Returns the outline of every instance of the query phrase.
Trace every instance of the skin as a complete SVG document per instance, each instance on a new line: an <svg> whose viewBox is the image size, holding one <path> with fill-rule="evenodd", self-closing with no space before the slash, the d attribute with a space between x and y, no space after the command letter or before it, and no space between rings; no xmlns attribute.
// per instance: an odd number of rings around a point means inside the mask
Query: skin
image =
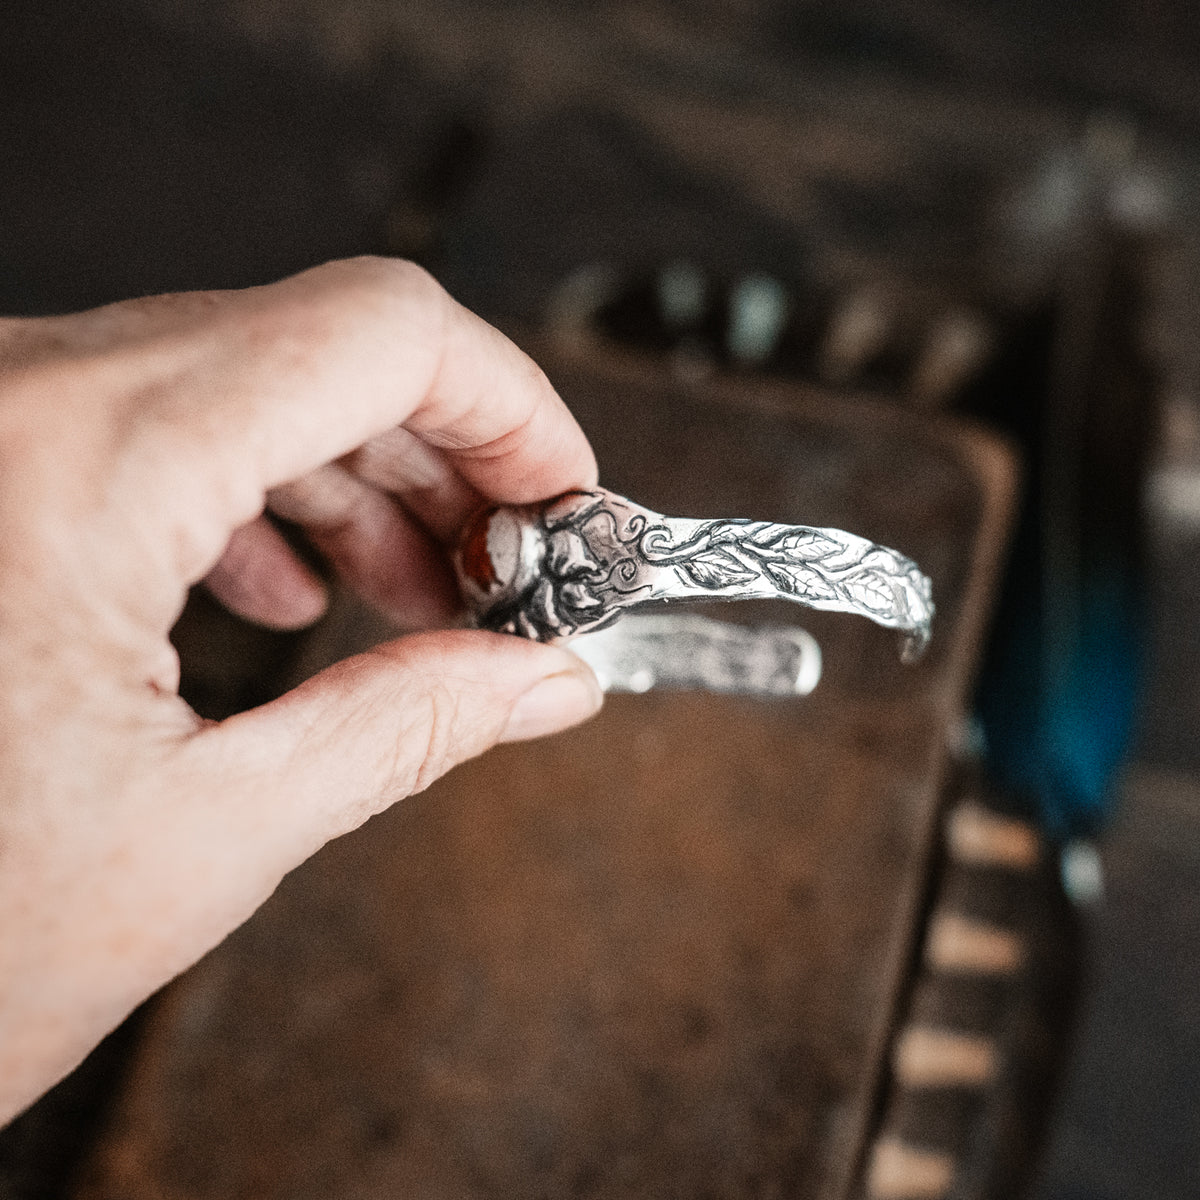
<svg viewBox="0 0 1200 1200"><path fill-rule="evenodd" d="M326 595L263 516L265 506L299 523L350 584L409 629L445 625L456 606L443 551L484 498L525 503L597 481L594 457L582 433L539 369L501 334L460 307L423 271L405 262L369 259L330 264L266 288L141 299L63 318L0 320L0 1123L13 1116L73 1067L142 1000L220 941L266 899L286 873L326 843L495 743L548 734L592 715L602 700L594 676L568 651L475 631L416 632L335 665L277 701L220 723L202 722L177 694L179 663L167 637L191 585L202 579L237 613L278 628L305 626L322 613Z"/></svg>

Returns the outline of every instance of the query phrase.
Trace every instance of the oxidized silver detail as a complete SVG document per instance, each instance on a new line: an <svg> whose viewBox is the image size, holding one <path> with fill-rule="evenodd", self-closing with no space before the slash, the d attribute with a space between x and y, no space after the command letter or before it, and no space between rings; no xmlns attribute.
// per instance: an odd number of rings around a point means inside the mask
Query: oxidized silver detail
<svg viewBox="0 0 1200 1200"><path fill-rule="evenodd" d="M911 560L895 551L841 530L746 520L706 520L664 517L603 489L572 492L541 505L499 507L482 514L469 529L455 557L460 583L480 627L548 642L603 628L628 609L657 601L685 599L787 599L813 608L858 614L905 634L901 652L907 661L918 657L928 643L933 612L930 581Z"/></svg>

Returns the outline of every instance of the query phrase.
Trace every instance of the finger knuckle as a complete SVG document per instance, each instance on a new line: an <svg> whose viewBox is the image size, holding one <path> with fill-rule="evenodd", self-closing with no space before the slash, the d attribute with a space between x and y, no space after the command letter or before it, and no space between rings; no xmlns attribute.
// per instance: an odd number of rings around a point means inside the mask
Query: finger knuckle
<svg viewBox="0 0 1200 1200"><path fill-rule="evenodd" d="M420 734L414 739L416 752L412 761L409 790L414 793L422 791L439 778L457 762L458 729L460 718L460 703L457 694L450 688L439 682L433 682L422 696L420 720Z"/></svg>
<svg viewBox="0 0 1200 1200"><path fill-rule="evenodd" d="M375 307L392 307L398 305L407 309L414 306L421 310L445 295L443 289L426 269L409 260L376 256L362 256L327 264L318 270L322 277L329 280L334 289L355 304L366 303Z"/></svg>
<svg viewBox="0 0 1200 1200"><path fill-rule="evenodd" d="M375 257L361 257L328 263L262 292L241 319L235 336L246 343L255 360L275 363L286 373L307 376L319 371L334 349L375 354L381 341L393 342L399 332L406 332L416 346L433 342L447 296L424 268L404 260Z"/></svg>

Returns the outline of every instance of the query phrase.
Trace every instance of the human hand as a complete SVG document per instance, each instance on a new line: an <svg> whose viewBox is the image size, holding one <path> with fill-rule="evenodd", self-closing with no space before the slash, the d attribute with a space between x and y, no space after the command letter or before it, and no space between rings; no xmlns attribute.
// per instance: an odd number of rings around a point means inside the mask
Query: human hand
<svg viewBox="0 0 1200 1200"><path fill-rule="evenodd" d="M0 1123L9 1118L70 1069L139 1002L222 939L271 893L285 873L330 840L494 743L545 734L584 719L600 705L600 691L586 666L564 650L466 629L410 635L335 665L277 701L217 724L202 722L178 696L178 661L167 637L191 584L207 576L212 590L237 612L278 627L305 625L322 612L324 592L261 514L265 505L301 524L347 580L404 625L429 626L450 614L454 593L437 543L451 540L482 497L523 503L596 482L595 461L581 432L537 367L499 333L455 304L422 270L398 261L364 260L327 265L264 289L144 298L69 317L0 320Z"/></svg>

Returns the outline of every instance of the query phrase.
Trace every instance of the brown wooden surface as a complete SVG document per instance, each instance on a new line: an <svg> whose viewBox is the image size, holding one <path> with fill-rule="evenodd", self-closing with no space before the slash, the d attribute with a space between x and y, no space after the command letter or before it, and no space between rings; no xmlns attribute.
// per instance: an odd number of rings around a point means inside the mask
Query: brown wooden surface
<svg viewBox="0 0 1200 1200"><path fill-rule="evenodd" d="M1011 499L1011 464L1000 446L976 433L784 387L698 396L640 368L539 354L594 440L607 484L668 513L746 516L842 525L911 553L933 577L939 612L931 655L916 669L898 665L891 636L863 622L781 606L729 607L727 616L802 620L823 642L827 676L814 696L794 703L687 694L613 698L590 726L541 743L497 749L331 846L290 877L258 915L173 987L154 1018L81 1197L184 1197L835 1196L849 1186L868 1126L887 1033L911 944L949 735L963 702ZM307 669L379 633L346 606L309 645Z"/></svg>

